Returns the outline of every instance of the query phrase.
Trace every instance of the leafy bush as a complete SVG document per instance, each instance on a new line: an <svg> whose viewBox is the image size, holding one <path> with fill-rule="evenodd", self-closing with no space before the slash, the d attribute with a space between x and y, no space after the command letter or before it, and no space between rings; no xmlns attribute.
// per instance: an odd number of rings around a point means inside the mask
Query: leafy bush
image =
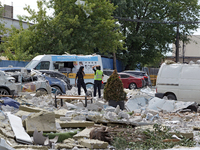
<svg viewBox="0 0 200 150"><path fill-rule="evenodd" d="M112 75L111 75L107 81L107 82L104 89L104 99L108 101L111 100L118 101L122 101L126 100L126 93L124 91L123 84L119 77L119 75L118 75L116 70L115 69Z"/></svg>

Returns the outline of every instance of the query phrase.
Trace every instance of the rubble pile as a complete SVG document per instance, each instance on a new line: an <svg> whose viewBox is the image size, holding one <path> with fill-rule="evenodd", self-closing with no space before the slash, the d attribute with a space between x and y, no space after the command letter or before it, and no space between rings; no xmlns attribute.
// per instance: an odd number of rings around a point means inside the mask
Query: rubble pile
<svg viewBox="0 0 200 150"><path fill-rule="evenodd" d="M93 98L93 102L88 101L87 107L84 107L85 100L73 100L65 101L63 107L59 103L57 109L55 106L55 95L43 95L39 96L35 93L19 93L19 97L15 98L13 102L2 98L1 103L0 122L0 148L7 150L22 149L68 149L78 150L79 149L110 149L112 148L111 144L115 134L109 134L115 132L122 131L128 126L135 127L131 129L126 129L127 132L133 132L136 130L144 130L146 129L153 130L153 125L158 124L170 128L170 133L178 137L182 136L193 139L198 142L200 141L199 131L200 129L200 118L198 106L195 102L182 102L156 98L154 97L155 91L149 88L138 90L125 90L128 99L125 105L125 109L121 111L118 105L116 108L109 106L107 102L103 99ZM70 91L66 91L67 95L73 96L77 96L77 90L74 86ZM142 140L144 138L132 133L132 139L137 141L138 139Z"/></svg>

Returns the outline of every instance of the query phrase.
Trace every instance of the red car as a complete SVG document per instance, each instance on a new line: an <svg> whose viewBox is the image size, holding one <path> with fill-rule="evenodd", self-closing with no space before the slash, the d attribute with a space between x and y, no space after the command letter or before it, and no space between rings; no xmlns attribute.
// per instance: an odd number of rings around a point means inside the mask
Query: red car
<svg viewBox="0 0 200 150"><path fill-rule="evenodd" d="M144 85L143 86L144 82L144 78L140 77L135 77L130 74L124 73L118 73L123 84L124 88L134 89L138 88L142 88Z"/></svg>

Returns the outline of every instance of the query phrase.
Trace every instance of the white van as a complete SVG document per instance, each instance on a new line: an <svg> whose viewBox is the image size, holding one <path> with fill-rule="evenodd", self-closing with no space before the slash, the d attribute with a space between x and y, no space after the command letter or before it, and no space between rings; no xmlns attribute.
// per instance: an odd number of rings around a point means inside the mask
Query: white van
<svg viewBox="0 0 200 150"><path fill-rule="evenodd" d="M26 67L27 69L46 70L51 70L58 71L66 75L70 80L70 84L74 84L75 82L75 77L78 70L80 66L84 66L84 70L85 74L86 74L84 78L86 83L93 83L94 79L94 72L92 68L92 66L96 65L100 65L101 66L101 70L103 71L102 60L100 55L39 55L34 58L28 63ZM104 80L106 80L105 77Z"/></svg>
<svg viewBox="0 0 200 150"><path fill-rule="evenodd" d="M200 104L200 64L179 64L175 63L173 64L169 64L163 63L160 68L159 72L158 73L156 86L157 88L157 93L154 95L157 97L162 98L165 96L167 96L169 100L170 99L184 101L194 101Z"/></svg>

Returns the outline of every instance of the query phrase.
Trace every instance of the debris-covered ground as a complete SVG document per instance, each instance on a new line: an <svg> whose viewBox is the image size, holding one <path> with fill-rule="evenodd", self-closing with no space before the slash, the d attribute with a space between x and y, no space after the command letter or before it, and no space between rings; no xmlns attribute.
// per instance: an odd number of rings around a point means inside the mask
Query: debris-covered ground
<svg viewBox="0 0 200 150"><path fill-rule="evenodd" d="M71 90L66 92L71 98L64 101L62 108L61 106L61 102L58 98L58 108L55 107L55 95L43 95L39 92L35 93L19 93L16 98L1 98L1 109L0 118L1 122L0 127L0 150L28 149L30 150L39 149L44 150L53 149L71 149L75 150L88 149L157 149L169 149L183 146L188 147L198 148L200 140L199 132L200 128L200 119L198 105L194 102L183 102L154 98L155 90L153 89L147 88L139 90L125 90L128 98L125 105L126 110L120 110L119 107L115 108L108 106L108 103L103 99L93 98L92 103L90 99L87 102L87 107L85 107L85 100L74 99L75 95L77 98L77 90L74 86Z"/></svg>

